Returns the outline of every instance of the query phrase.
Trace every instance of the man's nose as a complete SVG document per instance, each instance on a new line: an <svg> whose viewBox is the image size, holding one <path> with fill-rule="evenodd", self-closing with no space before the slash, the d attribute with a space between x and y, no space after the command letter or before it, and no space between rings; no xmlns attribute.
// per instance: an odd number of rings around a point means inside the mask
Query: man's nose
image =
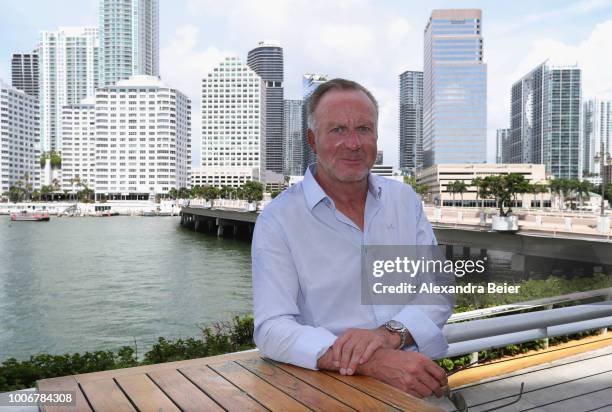
<svg viewBox="0 0 612 412"><path fill-rule="evenodd" d="M348 132L348 135L346 141L345 139L345 144L349 149L356 150L360 148L361 146L361 137L358 131L357 130L353 130Z"/></svg>

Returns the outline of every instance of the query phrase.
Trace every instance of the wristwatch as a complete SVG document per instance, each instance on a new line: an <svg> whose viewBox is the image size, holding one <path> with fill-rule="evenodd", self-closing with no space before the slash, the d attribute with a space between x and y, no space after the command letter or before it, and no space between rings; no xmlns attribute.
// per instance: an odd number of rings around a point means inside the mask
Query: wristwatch
<svg viewBox="0 0 612 412"><path fill-rule="evenodd" d="M400 345L395 349L402 349L405 347L409 332L407 328L400 322L394 319L387 321L384 325L384 327L391 332L398 333L400 337Z"/></svg>

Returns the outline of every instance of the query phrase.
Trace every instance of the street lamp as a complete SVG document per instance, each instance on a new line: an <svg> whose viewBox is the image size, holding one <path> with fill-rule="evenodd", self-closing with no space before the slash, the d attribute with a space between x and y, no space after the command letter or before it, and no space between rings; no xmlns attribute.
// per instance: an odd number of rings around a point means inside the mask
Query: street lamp
<svg viewBox="0 0 612 412"><path fill-rule="evenodd" d="M600 147L600 151L596 153L594 160L597 164L598 161L600 164L601 188L601 210L600 212L601 216L605 216L604 204L605 198L606 181L605 166L612 164L612 159L609 152L605 152L604 142L601 138Z"/></svg>

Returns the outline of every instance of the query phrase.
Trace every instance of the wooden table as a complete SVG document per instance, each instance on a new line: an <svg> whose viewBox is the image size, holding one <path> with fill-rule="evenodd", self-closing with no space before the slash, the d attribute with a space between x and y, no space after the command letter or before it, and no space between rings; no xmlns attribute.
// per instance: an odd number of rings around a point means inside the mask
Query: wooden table
<svg viewBox="0 0 612 412"><path fill-rule="evenodd" d="M37 384L38 391L75 391L77 405L69 407L44 407L45 411L151 411L267 411L305 411L310 410L333 411L440 411L440 409L372 378L361 376L342 376L336 373L308 370L262 358L256 350L190 360L39 380Z"/></svg>

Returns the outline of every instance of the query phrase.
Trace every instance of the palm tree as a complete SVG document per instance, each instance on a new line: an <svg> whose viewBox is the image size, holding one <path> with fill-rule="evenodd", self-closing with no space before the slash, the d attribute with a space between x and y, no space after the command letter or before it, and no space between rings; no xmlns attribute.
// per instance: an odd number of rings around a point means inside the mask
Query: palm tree
<svg viewBox="0 0 612 412"><path fill-rule="evenodd" d="M534 194L539 194L541 195L540 202L540 208L543 209L544 205L544 193L546 193L550 190L548 188L545 184L537 183L533 185L532 184Z"/></svg>
<svg viewBox="0 0 612 412"><path fill-rule="evenodd" d="M454 182L449 182L444 186L446 186L446 190L447 192L452 194L452 200L453 198L452 206L455 206L455 193L456 193L455 189Z"/></svg>
<svg viewBox="0 0 612 412"><path fill-rule="evenodd" d="M417 178L413 175L411 176L404 176L403 179L404 183L410 185L413 189L419 196L423 197L427 194L429 189L427 185L417 183Z"/></svg>
<svg viewBox="0 0 612 412"><path fill-rule="evenodd" d="M583 200L588 200L590 197L590 193L593 189L593 185L588 180L584 180L579 182L576 186L576 190L578 197L580 207L582 208L583 204Z"/></svg>
<svg viewBox="0 0 612 412"><path fill-rule="evenodd" d="M454 190L455 193L459 193L461 198L461 206L463 206L463 194L468 191L467 190L467 184L462 180L455 180L457 181L453 182Z"/></svg>

